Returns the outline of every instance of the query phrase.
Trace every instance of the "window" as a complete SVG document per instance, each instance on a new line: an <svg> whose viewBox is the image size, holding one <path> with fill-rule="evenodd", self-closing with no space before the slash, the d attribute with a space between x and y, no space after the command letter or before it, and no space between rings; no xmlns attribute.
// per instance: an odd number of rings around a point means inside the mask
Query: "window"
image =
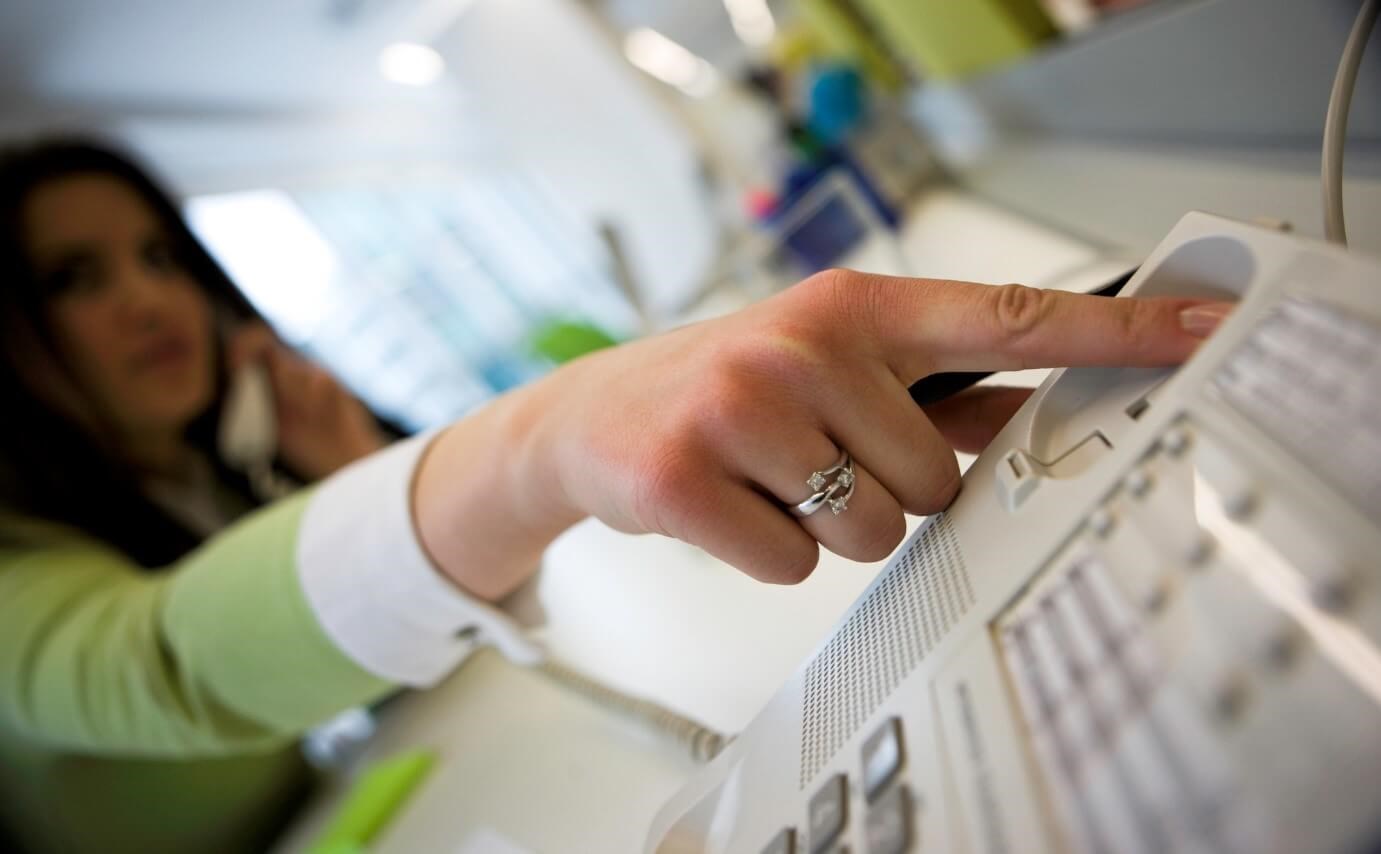
<svg viewBox="0 0 1381 854"><path fill-rule="evenodd" d="M286 191L273 189L196 197L187 205L191 225L251 301L289 343L328 366L379 413L415 430L456 418L498 393L534 378L551 367L534 349L534 336L554 321L590 324L619 339L636 328L636 316L613 282L607 251L592 228L577 220L540 181L521 173L486 176L457 176Z"/></svg>

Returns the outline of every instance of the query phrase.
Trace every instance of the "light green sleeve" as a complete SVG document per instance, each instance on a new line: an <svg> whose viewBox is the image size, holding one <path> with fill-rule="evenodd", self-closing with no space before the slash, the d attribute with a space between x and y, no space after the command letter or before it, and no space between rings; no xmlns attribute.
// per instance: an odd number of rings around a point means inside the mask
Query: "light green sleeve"
<svg viewBox="0 0 1381 854"><path fill-rule="evenodd" d="M377 698L392 687L353 663L329 641L303 596L295 566L297 534L308 492L252 514L164 572L144 572L115 551L76 537L39 544L0 547L0 727L53 748L132 757L204 757L277 747L342 709Z"/></svg>

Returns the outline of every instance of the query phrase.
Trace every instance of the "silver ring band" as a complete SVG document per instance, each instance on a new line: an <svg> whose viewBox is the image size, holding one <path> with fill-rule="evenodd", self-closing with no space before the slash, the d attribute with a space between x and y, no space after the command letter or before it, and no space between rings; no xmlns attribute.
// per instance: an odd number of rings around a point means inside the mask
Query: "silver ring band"
<svg viewBox="0 0 1381 854"><path fill-rule="evenodd" d="M806 481L806 485L814 491L810 497L801 502L790 507L790 512L797 517L808 517L827 505L835 516L847 509L848 501L853 495L855 484L855 474L853 460L847 452L842 452L835 464L826 469L814 472Z"/></svg>

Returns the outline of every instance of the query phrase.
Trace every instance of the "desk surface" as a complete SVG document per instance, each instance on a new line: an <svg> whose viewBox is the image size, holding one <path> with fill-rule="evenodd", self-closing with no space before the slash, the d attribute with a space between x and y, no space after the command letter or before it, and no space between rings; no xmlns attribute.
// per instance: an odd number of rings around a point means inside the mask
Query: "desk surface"
<svg viewBox="0 0 1381 854"><path fill-rule="evenodd" d="M649 820L695 768L680 748L544 679L486 653L472 659L438 689L406 697L387 708L365 758L421 746L437 750L441 761L372 849L384 852L505 852L609 852L640 852ZM537 591L547 612L546 643L562 660L609 684L657 701L727 733L743 728L791 672L801 663L886 562L859 564L825 553L816 572L800 586L780 587L759 584L691 547L665 538L625 536L592 521L570 530L548 552ZM953 192L934 192L918 200L901 234L901 249L911 272L937 277L1087 288L1126 269L1126 261L1101 257L1094 248ZM339 801L340 791L328 791L309 809L280 850L304 849ZM1045 372L1027 372L1003 381L1034 386Z"/></svg>

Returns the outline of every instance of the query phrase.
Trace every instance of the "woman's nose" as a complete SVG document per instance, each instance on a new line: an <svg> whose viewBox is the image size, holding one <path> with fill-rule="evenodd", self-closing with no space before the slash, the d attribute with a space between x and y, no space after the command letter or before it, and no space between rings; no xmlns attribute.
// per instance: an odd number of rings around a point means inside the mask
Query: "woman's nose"
<svg viewBox="0 0 1381 854"><path fill-rule="evenodd" d="M161 321L170 307L171 289L155 275L140 265L126 264L119 274L120 278L117 286L123 313L126 319L141 326L155 325Z"/></svg>

